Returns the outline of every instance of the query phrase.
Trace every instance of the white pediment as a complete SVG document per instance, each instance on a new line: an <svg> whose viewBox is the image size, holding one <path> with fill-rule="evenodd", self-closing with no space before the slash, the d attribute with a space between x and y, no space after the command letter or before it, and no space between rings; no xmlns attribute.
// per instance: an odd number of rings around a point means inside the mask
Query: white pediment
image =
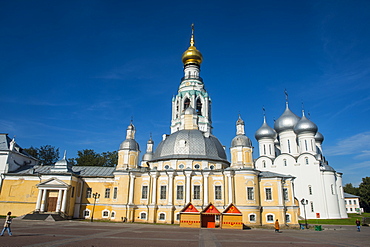
<svg viewBox="0 0 370 247"><path fill-rule="evenodd" d="M37 185L38 188L45 188L43 187L52 188L68 188L70 185L56 178L51 178L46 181L42 182L38 184Z"/></svg>

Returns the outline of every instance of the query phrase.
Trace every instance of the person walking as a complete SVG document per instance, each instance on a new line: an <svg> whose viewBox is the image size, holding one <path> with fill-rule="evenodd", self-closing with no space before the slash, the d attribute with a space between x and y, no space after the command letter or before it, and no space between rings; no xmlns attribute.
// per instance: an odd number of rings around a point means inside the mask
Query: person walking
<svg viewBox="0 0 370 247"><path fill-rule="evenodd" d="M358 219L356 219L356 221L357 231L360 232L361 224L360 220Z"/></svg>
<svg viewBox="0 0 370 247"><path fill-rule="evenodd" d="M280 232L280 228L279 223L277 218L274 225L275 229L275 232L279 232L278 233Z"/></svg>
<svg viewBox="0 0 370 247"><path fill-rule="evenodd" d="M12 222L11 213L12 212L8 212L6 218L4 225L4 227L0 235L0 236L4 236L3 235L6 229L8 231L8 235L11 236L12 236L12 234L10 226Z"/></svg>

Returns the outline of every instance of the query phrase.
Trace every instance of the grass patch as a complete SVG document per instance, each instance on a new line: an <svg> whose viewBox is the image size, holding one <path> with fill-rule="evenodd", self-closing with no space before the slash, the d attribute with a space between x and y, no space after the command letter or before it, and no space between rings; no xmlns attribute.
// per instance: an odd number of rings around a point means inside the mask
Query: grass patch
<svg viewBox="0 0 370 247"><path fill-rule="evenodd" d="M362 217L370 217L370 213L364 213L360 215L356 214L348 214L348 218L344 219L308 219L307 222L308 224L315 225L320 225L324 224L331 225L355 225L356 218L357 220L358 218L361 222ZM305 224L305 220L299 220L299 223L304 224Z"/></svg>

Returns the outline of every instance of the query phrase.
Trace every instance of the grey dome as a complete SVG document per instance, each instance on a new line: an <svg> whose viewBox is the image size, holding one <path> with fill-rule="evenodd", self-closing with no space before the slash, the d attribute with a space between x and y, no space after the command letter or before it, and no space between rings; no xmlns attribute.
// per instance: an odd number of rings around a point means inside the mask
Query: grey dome
<svg viewBox="0 0 370 247"><path fill-rule="evenodd" d="M267 124L265 119L264 118L264 122L260 128L256 131L255 136L256 140L258 141L262 139L276 139L277 134L276 131Z"/></svg>
<svg viewBox="0 0 370 247"><path fill-rule="evenodd" d="M214 135L205 136L204 133L198 130L180 130L170 135L164 140L159 144L154 154L153 160L185 159L195 159L214 160L228 162L226 158L226 154L224 149L218 139Z"/></svg>
<svg viewBox="0 0 370 247"><path fill-rule="evenodd" d="M247 147L252 147L252 143L250 139L247 136L243 135L236 135L238 136L234 137L231 143L231 147L236 147L240 146Z"/></svg>
<svg viewBox="0 0 370 247"><path fill-rule="evenodd" d="M293 130L294 126L297 124L300 119L297 115L295 115L289 108L287 104L286 107L286 108L283 114L275 121L274 128L276 131L276 132L280 133L286 130Z"/></svg>
<svg viewBox="0 0 370 247"><path fill-rule="evenodd" d="M298 135L304 133L311 133L315 135L317 133L318 129L317 125L311 121L304 115L303 115L299 122L295 125L294 130L294 132Z"/></svg>
<svg viewBox="0 0 370 247"><path fill-rule="evenodd" d="M153 153L145 153L142 158L142 161L148 161L152 160L153 156Z"/></svg>
<svg viewBox="0 0 370 247"><path fill-rule="evenodd" d="M69 165L68 161L64 158L63 159L56 162L54 166L57 167L65 167L63 166L67 167L69 166Z"/></svg>
<svg viewBox="0 0 370 247"><path fill-rule="evenodd" d="M184 114L187 115L195 115L196 113L195 109L190 106L185 110Z"/></svg>
<svg viewBox="0 0 370 247"><path fill-rule="evenodd" d="M319 132L317 132L315 136L315 141L321 143L324 141L324 136Z"/></svg>
<svg viewBox="0 0 370 247"><path fill-rule="evenodd" d="M139 151L139 144L133 139L127 139L121 143L119 149L120 150L134 150Z"/></svg>

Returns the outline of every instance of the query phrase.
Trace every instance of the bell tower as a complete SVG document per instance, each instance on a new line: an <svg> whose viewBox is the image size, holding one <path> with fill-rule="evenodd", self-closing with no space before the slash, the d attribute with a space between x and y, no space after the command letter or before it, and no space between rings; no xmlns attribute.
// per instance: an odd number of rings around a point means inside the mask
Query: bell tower
<svg viewBox="0 0 370 247"><path fill-rule="evenodd" d="M171 133L184 129L185 124L183 123L184 119L182 116L189 107L193 108L196 112L198 127L200 131L211 133L212 128L211 123L211 100L204 86L203 80L200 76L200 66L203 60L202 54L200 52L195 46L194 35L194 25L192 25L192 30L189 48L182 54L182 61L184 65L184 76L181 80L177 95L172 100L172 110Z"/></svg>

